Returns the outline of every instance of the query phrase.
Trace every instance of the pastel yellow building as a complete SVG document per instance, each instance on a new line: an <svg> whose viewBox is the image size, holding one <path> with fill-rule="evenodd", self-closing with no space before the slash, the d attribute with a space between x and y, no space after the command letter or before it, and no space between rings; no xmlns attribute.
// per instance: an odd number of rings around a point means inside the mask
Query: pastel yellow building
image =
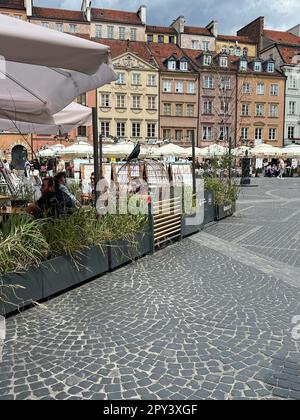
<svg viewBox="0 0 300 420"><path fill-rule="evenodd" d="M142 42L116 41L106 40L106 44L110 46L113 59L113 64L118 77L117 81L105 86L98 90L98 101L99 131L105 137L114 137L134 140L144 142L148 140L155 139L159 137L158 111L159 107L159 75L158 68L150 52L146 43Z"/></svg>
<svg viewBox="0 0 300 420"><path fill-rule="evenodd" d="M149 42L166 44L170 43L175 44L177 43L177 34L176 30L172 27L150 26L146 26L146 37L145 41Z"/></svg>
<svg viewBox="0 0 300 420"><path fill-rule="evenodd" d="M256 57L257 55L257 44L248 37L242 36L219 35L216 40L216 53L225 52L231 55L239 56Z"/></svg>

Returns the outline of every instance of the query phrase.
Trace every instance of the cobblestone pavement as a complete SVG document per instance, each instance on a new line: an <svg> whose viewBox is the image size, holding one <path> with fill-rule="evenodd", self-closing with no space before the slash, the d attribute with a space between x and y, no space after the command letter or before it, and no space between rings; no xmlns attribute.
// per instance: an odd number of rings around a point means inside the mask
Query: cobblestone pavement
<svg viewBox="0 0 300 420"><path fill-rule="evenodd" d="M7 337L4 348L3 362L0 366L0 398L5 399L189 399L300 399L300 341L293 339L293 317L300 315L300 193L300 179L290 180L258 180L259 186L242 190L236 216L206 228L203 232L55 299L49 302L46 307L34 308L7 321Z"/></svg>

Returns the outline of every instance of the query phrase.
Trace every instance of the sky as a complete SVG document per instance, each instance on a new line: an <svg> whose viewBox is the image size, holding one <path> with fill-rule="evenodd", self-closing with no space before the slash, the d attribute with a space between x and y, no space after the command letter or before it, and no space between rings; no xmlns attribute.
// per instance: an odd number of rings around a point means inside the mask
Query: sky
<svg viewBox="0 0 300 420"><path fill-rule="evenodd" d="M218 20L220 33L225 34L234 34L237 30L245 25L259 16L265 16L265 27L281 30L287 30L300 23L300 0L186 0L188 1L179 0L93 0L93 6L98 7L122 10L136 11L142 3L148 6L148 14L147 23L151 25L160 25L169 26L175 18L181 15L185 16L187 25L194 26L205 26L212 20ZM59 7L69 9L79 9L83 0L34 0L35 6Z"/></svg>

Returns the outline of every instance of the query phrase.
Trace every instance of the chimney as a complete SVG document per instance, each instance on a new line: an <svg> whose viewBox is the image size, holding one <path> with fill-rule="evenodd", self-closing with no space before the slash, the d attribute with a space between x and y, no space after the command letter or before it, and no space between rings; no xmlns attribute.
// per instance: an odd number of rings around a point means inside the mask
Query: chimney
<svg viewBox="0 0 300 420"><path fill-rule="evenodd" d="M31 17L32 15L32 0L24 0L24 6L26 10L26 13L27 17Z"/></svg>
<svg viewBox="0 0 300 420"><path fill-rule="evenodd" d="M294 27L288 30L287 32L297 36L300 37L300 24L299 24Z"/></svg>
<svg viewBox="0 0 300 420"><path fill-rule="evenodd" d="M178 34L180 34L184 33L185 27L185 18L184 16L180 16L172 23L171 27L172 27L176 30Z"/></svg>
<svg viewBox="0 0 300 420"><path fill-rule="evenodd" d="M91 22L91 16L92 0L83 0L82 3L81 10L85 15L87 21L90 22Z"/></svg>
<svg viewBox="0 0 300 420"><path fill-rule="evenodd" d="M217 21L213 21L209 23L206 28L216 37L218 37L218 23Z"/></svg>
<svg viewBox="0 0 300 420"><path fill-rule="evenodd" d="M143 25L146 25L147 21L147 7L145 5L141 5L137 13L139 17L140 18Z"/></svg>

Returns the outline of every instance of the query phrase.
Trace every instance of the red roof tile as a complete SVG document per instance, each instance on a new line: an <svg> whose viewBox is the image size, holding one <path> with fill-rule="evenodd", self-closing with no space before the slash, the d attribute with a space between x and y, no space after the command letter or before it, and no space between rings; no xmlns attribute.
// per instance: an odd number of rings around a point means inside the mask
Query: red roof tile
<svg viewBox="0 0 300 420"><path fill-rule="evenodd" d="M295 48L281 47L279 45L278 49L285 64L299 64L300 60L300 46L299 48Z"/></svg>
<svg viewBox="0 0 300 420"><path fill-rule="evenodd" d="M25 10L24 4L24 0L0 0L0 8L16 9L21 10Z"/></svg>
<svg viewBox="0 0 300 420"><path fill-rule="evenodd" d="M33 7L33 18L51 20L59 20L76 21L84 23L86 22L86 20L83 12L79 11L72 10L68 10L56 8Z"/></svg>
<svg viewBox="0 0 300 420"><path fill-rule="evenodd" d="M206 28L201 27L197 27L185 26L184 34L198 35L209 36L213 36L211 32Z"/></svg>
<svg viewBox="0 0 300 420"><path fill-rule="evenodd" d="M186 55L183 50L176 45L174 44L165 44L149 43L148 45L150 50L158 64L161 70L167 71L166 60L172 56L174 56L178 59L180 60L181 58L186 57ZM194 67L192 69L196 71Z"/></svg>
<svg viewBox="0 0 300 420"><path fill-rule="evenodd" d="M198 67L202 67L201 63L200 58L204 51L200 50L188 49L183 49L183 51L187 57L189 57L197 66ZM236 66L236 61L240 61L238 60L240 59L235 56L230 56L229 54L228 59L229 57L229 62L230 64L229 69L236 69L235 64ZM215 63L220 54L212 53L213 59ZM204 66L205 68L209 68L208 66ZM223 70L221 69L217 68L221 71Z"/></svg>
<svg viewBox="0 0 300 420"><path fill-rule="evenodd" d="M171 27L153 26L148 26L150 25L146 26L146 32L162 34L167 34L176 35L176 33L177 33L175 29Z"/></svg>
<svg viewBox="0 0 300 420"><path fill-rule="evenodd" d="M111 22L127 24L138 25L143 25L140 18L137 13L130 12L124 11L112 10L106 9L92 8L92 20L96 21Z"/></svg>
<svg viewBox="0 0 300 420"><path fill-rule="evenodd" d="M103 39L93 39L93 41L103 44L110 47L111 55L113 59L118 57L128 52L129 52L139 57L153 66L157 67L156 63L153 58L147 46L147 42L139 42L115 40Z"/></svg>
<svg viewBox="0 0 300 420"><path fill-rule="evenodd" d="M237 42L255 44L255 42L250 38L246 36L241 36L223 35L219 35L217 38L218 41L222 41Z"/></svg>
<svg viewBox="0 0 300 420"><path fill-rule="evenodd" d="M300 45L300 38L295 35L292 34L287 32L278 31L270 30L264 30L264 36L277 43L286 44L296 45Z"/></svg>

